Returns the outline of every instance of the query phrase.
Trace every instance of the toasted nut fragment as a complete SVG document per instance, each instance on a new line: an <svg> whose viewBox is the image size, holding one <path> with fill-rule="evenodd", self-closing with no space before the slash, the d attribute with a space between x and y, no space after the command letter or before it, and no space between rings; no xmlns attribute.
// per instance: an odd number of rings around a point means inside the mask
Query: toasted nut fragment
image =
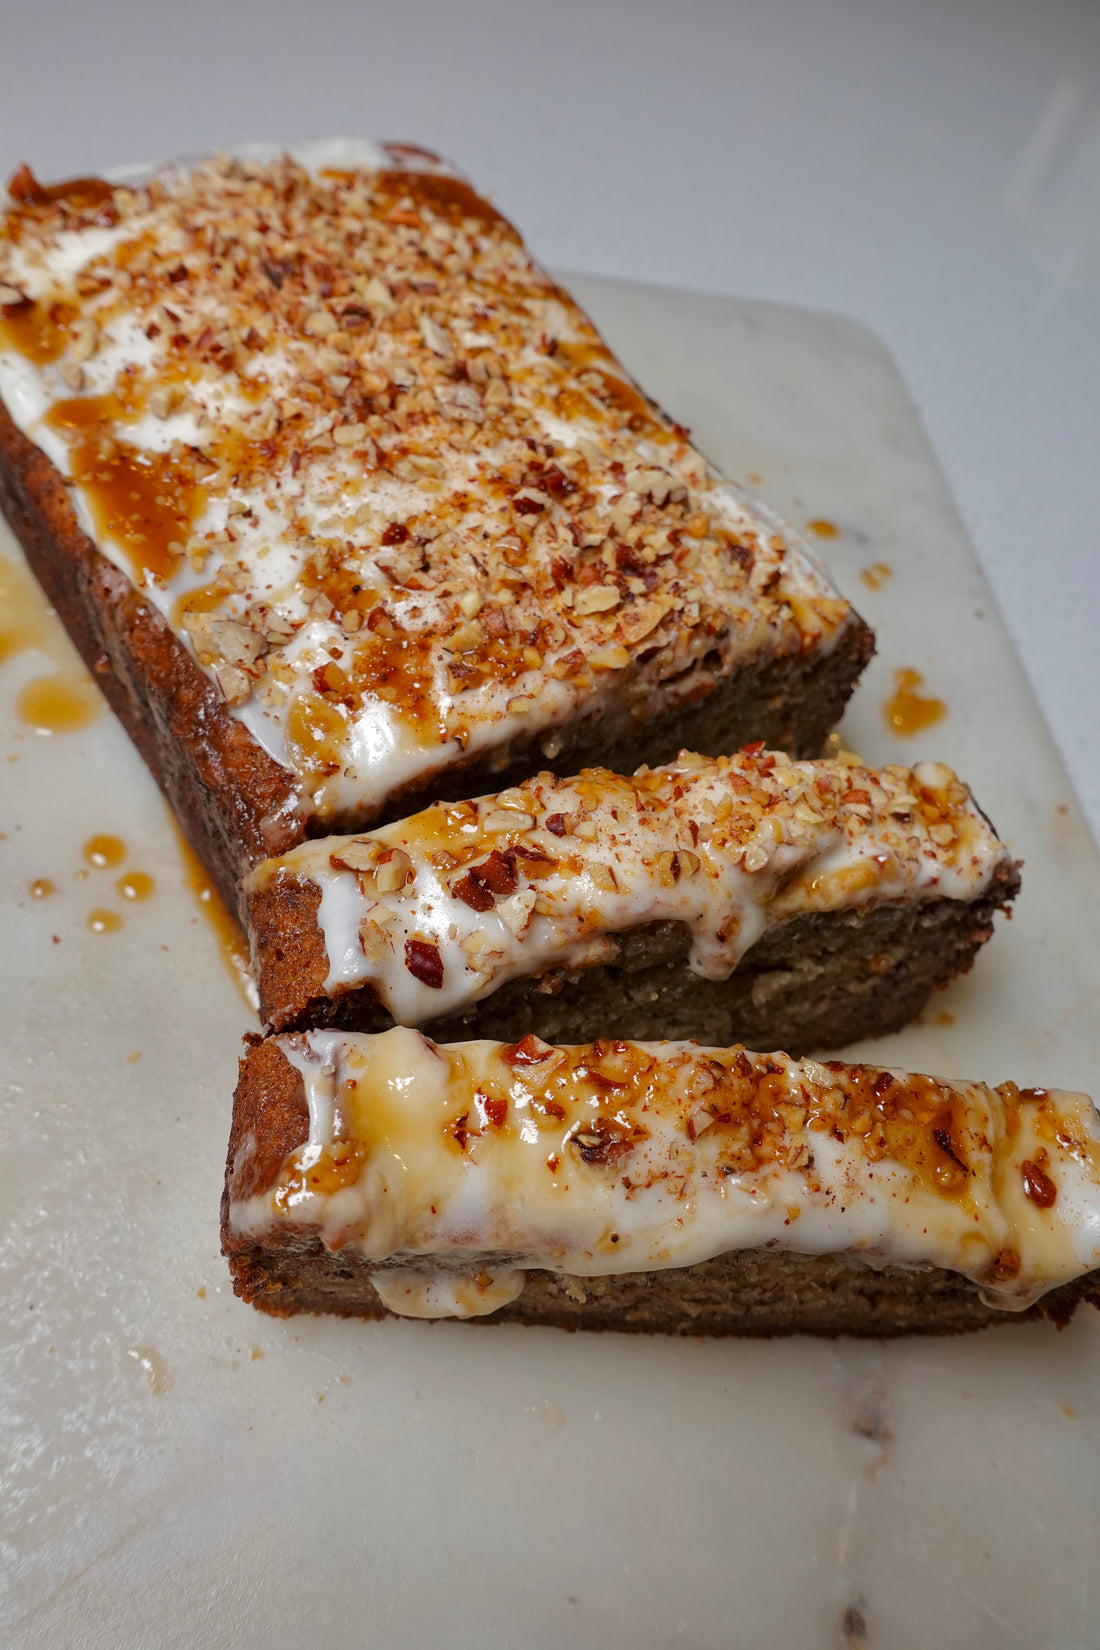
<svg viewBox="0 0 1100 1650"><path fill-rule="evenodd" d="M93 317L85 316L75 320L70 328L70 358L77 363L82 363L90 359L96 351L98 342L98 327Z"/></svg>
<svg viewBox="0 0 1100 1650"><path fill-rule="evenodd" d="M329 855L330 866L337 869L346 869L357 872L373 872L382 851L382 844L372 839L348 839Z"/></svg>
<svg viewBox="0 0 1100 1650"><path fill-rule="evenodd" d="M630 663L630 654L623 646L616 644L607 647L595 650L588 655L588 664L598 670L606 670L625 669Z"/></svg>
<svg viewBox="0 0 1100 1650"><path fill-rule="evenodd" d="M939 846L946 847L955 841L957 833L953 825L946 823L931 826L929 833L931 840Z"/></svg>
<svg viewBox="0 0 1100 1650"><path fill-rule="evenodd" d="M349 448L363 444L367 437L367 426L362 423L350 423L335 428L333 432L333 439L337 446Z"/></svg>
<svg viewBox="0 0 1100 1650"><path fill-rule="evenodd" d="M481 647L485 641L485 632L478 622L467 622L456 629L446 641L445 646L451 651L458 653L473 651Z"/></svg>
<svg viewBox="0 0 1100 1650"><path fill-rule="evenodd" d="M371 276L367 283L363 294L367 304L383 313L392 313L397 307L388 287L376 276Z"/></svg>
<svg viewBox="0 0 1100 1650"><path fill-rule="evenodd" d="M534 826L534 817L529 813L512 812L501 808L495 808L488 811L482 820L483 830L492 833L528 829Z"/></svg>
<svg viewBox="0 0 1100 1650"><path fill-rule="evenodd" d="M410 857L400 848L388 849L388 857L383 857L374 874L375 885L379 893L390 893L404 887L414 874Z"/></svg>
<svg viewBox="0 0 1100 1650"><path fill-rule="evenodd" d="M178 394L171 385L161 384L154 387L148 397L148 407L153 416L162 421L167 419L171 415Z"/></svg>
<svg viewBox="0 0 1100 1650"><path fill-rule="evenodd" d="M614 871L610 866L598 861L593 861L588 868L594 884L602 890L610 892L617 890L618 886Z"/></svg>
<svg viewBox="0 0 1100 1650"><path fill-rule="evenodd" d="M441 989L444 977L444 969L438 946L433 942L424 940L418 937L411 937L406 940L405 950L406 969L417 979L432 989Z"/></svg>
<svg viewBox="0 0 1100 1650"><path fill-rule="evenodd" d="M370 961L380 965L388 963L393 953L393 945L377 921L372 917L361 921L359 925L359 936L360 944L366 958Z"/></svg>
<svg viewBox="0 0 1100 1650"><path fill-rule="evenodd" d="M225 664L215 668L214 676L227 702L234 705L246 702L252 691L251 679L241 670L233 665Z"/></svg>
<svg viewBox="0 0 1100 1650"><path fill-rule="evenodd" d="M540 1064L556 1056L559 1062L562 1057L562 1052L554 1046L545 1042L535 1034L529 1033L515 1044L501 1049L500 1053L502 1060L511 1065L527 1065Z"/></svg>
<svg viewBox="0 0 1100 1650"><path fill-rule="evenodd" d="M620 593L616 587L605 585L589 585L578 590L575 594L573 606L575 613L580 616L588 616L596 613L609 611L619 605Z"/></svg>
<svg viewBox="0 0 1100 1650"><path fill-rule="evenodd" d="M323 338L338 330L338 321L327 311L319 310L308 315L304 323L304 331L311 336Z"/></svg>
<svg viewBox="0 0 1100 1650"><path fill-rule="evenodd" d="M754 838L745 849L743 860L744 868L751 873L762 869L769 863L771 856L770 850Z"/></svg>
<svg viewBox="0 0 1100 1650"><path fill-rule="evenodd" d="M447 358L453 355L453 347L445 330L430 316L422 313L418 323L421 336L426 346L440 357Z"/></svg>
<svg viewBox="0 0 1100 1650"><path fill-rule="evenodd" d="M537 897L535 890L529 888L520 891L498 903L496 909L508 928L517 938L521 937L529 925Z"/></svg>
<svg viewBox="0 0 1100 1650"><path fill-rule="evenodd" d="M704 1106L700 1106L687 1120L686 1130L690 1139L696 1139L712 1126L715 1120L713 1116Z"/></svg>
<svg viewBox="0 0 1100 1650"><path fill-rule="evenodd" d="M482 605L482 598L476 590L466 589L459 594L458 600L461 610L468 619L472 619L480 612Z"/></svg>

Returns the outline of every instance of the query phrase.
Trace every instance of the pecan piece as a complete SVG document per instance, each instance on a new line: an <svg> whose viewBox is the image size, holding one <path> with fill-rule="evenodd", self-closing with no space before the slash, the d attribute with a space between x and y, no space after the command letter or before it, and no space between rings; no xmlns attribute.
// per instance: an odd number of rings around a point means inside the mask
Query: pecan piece
<svg viewBox="0 0 1100 1650"><path fill-rule="evenodd" d="M1038 1208L1050 1208L1057 1199L1057 1185L1034 1160L1026 1160L1020 1165L1025 1194Z"/></svg>
<svg viewBox="0 0 1100 1650"><path fill-rule="evenodd" d="M405 960L408 971L422 983L431 988L438 989L442 986L444 974L443 964L438 947L433 943L410 936L405 945Z"/></svg>

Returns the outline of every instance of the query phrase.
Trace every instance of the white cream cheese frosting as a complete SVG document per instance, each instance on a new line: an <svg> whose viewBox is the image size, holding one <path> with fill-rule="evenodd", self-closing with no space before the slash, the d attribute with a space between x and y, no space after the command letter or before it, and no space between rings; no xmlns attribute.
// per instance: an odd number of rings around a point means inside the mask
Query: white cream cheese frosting
<svg viewBox="0 0 1100 1650"><path fill-rule="evenodd" d="M873 770L839 761L793 762L781 753L748 750L730 758L708 759L684 751L675 763L627 778L596 769L566 781L544 774L499 795L430 809L367 835L310 841L258 867L244 883L248 899L271 892L263 921L278 923L278 889L288 879L319 889L316 921L328 961L323 990L333 997L367 985L399 1024L414 1025L470 1007L510 979L614 959L614 934L651 922L684 923L691 936L689 966L704 979L725 980L768 927L805 912L859 908L872 902L943 898L972 901L985 892L1008 853L955 774L940 763ZM268 999L264 949L254 948L262 1001Z"/></svg>
<svg viewBox="0 0 1100 1650"><path fill-rule="evenodd" d="M302 1079L309 1116L309 1139L286 1157L271 1183L229 1203L231 1232L262 1244L305 1233L366 1260L381 1299L391 1310L417 1316L473 1316L517 1299L530 1269L583 1278L687 1266L738 1250L776 1247L806 1254L849 1254L876 1266L943 1267L973 1280L987 1305L1021 1311L1053 1288L1100 1267L1100 1119L1087 1095L965 1082L674 1043L553 1047L530 1037L511 1047L487 1042L435 1045L414 1030L397 1028L375 1037L325 1031L282 1035L274 1043ZM256 1145L250 1137L242 1142L229 1180Z"/></svg>
<svg viewBox="0 0 1100 1650"><path fill-rule="evenodd" d="M329 143L282 157L271 149L47 191L22 173L0 218L0 396L16 424L66 476L79 522L102 551L145 592L265 751L299 778L302 814L348 826L368 821L395 789L451 761L539 732L552 749L555 726L597 712L610 730L686 703L749 657L830 649L854 618L804 542L708 468L683 431L641 397L580 310L531 260L513 229L435 158L404 147Z"/></svg>

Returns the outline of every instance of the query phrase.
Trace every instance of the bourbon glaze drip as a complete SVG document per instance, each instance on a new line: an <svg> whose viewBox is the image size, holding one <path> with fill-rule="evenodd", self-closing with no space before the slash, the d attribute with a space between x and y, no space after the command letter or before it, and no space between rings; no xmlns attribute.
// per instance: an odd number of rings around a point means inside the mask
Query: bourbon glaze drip
<svg viewBox="0 0 1100 1650"><path fill-rule="evenodd" d="M217 938L224 963L250 1008L254 1006L250 993L249 950L243 935L218 894L203 866L173 817L172 823L180 855L184 883L194 897L199 909Z"/></svg>
<svg viewBox="0 0 1100 1650"><path fill-rule="evenodd" d="M940 698L922 696L916 690L922 686L924 679L921 673L911 668L902 668L894 672L895 692L883 707L885 718L889 727L897 734L909 737L942 720L947 715L948 707Z"/></svg>
<svg viewBox="0 0 1100 1650"><path fill-rule="evenodd" d="M414 209L422 205L455 227L468 218L518 242L519 235L506 220L464 180L444 174L386 171L378 174L372 181L374 204L380 215L399 221L394 215L401 211L401 201L411 199ZM354 179L355 173L327 172L325 176Z"/></svg>
<svg viewBox="0 0 1100 1650"><path fill-rule="evenodd" d="M167 584L179 567L193 525L205 498L190 466L165 453L137 449L111 433L130 410L115 394L98 397L79 397L54 404L46 421L68 438L71 448L71 473L89 501L98 529L122 549L130 561L135 582L140 586L149 577Z"/></svg>
<svg viewBox="0 0 1100 1650"><path fill-rule="evenodd" d="M84 176L63 180L50 185L42 185L25 163L13 175L7 185L9 195L18 205L29 207L62 203L77 211L90 211L113 200L114 187L105 180L94 176Z"/></svg>
<svg viewBox="0 0 1100 1650"><path fill-rule="evenodd" d="M54 300L45 305L29 300L25 304L0 306L0 346L6 345L37 365L50 364L59 358L69 343L69 329L78 312L75 307L61 300Z"/></svg>

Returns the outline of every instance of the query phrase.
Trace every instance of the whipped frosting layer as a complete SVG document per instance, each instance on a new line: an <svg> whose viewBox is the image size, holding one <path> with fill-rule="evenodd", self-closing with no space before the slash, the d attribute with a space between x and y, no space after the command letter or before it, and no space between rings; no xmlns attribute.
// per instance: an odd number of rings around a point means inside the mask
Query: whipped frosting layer
<svg viewBox="0 0 1100 1650"><path fill-rule="evenodd" d="M367 985L398 1023L414 1025L471 1006L511 979L615 959L614 934L651 922L683 923L691 935L689 966L704 979L725 980L768 927L806 912L857 909L873 902L941 898L971 901L985 892L1008 853L955 774L941 763L873 770L844 761L793 762L783 754L748 749L730 758L708 759L685 752L673 764L624 777L597 768L565 781L543 774L494 797L434 807L367 835L309 841L257 868L244 882L247 897L277 888L282 878L313 884L321 891L317 917L329 965L324 990L333 997ZM264 999L263 952L254 955Z"/></svg>
<svg viewBox="0 0 1100 1650"><path fill-rule="evenodd" d="M943 1267L972 1279L987 1305L1021 1311L1049 1290L1100 1267L1100 1119L1087 1095L937 1079L877 1069L673 1043L553 1047L530 1037L511 1047L483 1041L438 1046L411 1029L397 1028L375 1037L326 1031L284 1035L274 1040L302 1081L309 1112L309 1140L286 1157L271 1184L229 1204L230 1229L257 1242L308 1232L334 1250L352 1249L371 1263L380 1298L392 1310L416 1316L474 1316L515 1300L532 1268L583 1278L686 1266L739 1250L771 1246L807 1254L848 1253L874 1266Z"/></svg>
<svg viewBox="0 0 1100 1650"><path fill-rule="evenodd" d="M327 144L284 157L267 151L44 190L24 168L0 217L0 395L17 425L67 477L78 520L104 553L142 588L265 751L299 778L302 814L348 827L368 822L397 787L466 755L541 733L552 752L556 726L598 712L610 731L693 701L746 658L832 648L853 617L802 540L709 469L684 433L638 392L576 304L531 260L514 229L436 158L405 147Z"/></svg>

